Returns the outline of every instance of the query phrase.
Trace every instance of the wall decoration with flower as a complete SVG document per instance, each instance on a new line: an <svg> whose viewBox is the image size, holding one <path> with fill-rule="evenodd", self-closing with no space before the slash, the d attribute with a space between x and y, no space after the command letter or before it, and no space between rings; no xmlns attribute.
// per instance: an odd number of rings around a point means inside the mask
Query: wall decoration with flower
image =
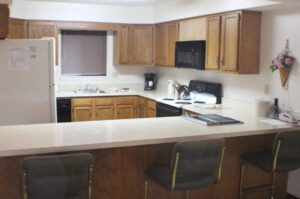
<svg viewBox="0 0 300 199"><path fill-rule="evenodd" d="M281 81L282 88L283 87L285 87L287 83L288 78L293 64L294 64L295 60L295 57L293 57L291 52L289 49L289 40L287 39L286 41L286 45L282 52L280 52L277 56L277 57L272 60L272 64L270 67L271 71L274 72L274 71L279 70Z"/></svg>

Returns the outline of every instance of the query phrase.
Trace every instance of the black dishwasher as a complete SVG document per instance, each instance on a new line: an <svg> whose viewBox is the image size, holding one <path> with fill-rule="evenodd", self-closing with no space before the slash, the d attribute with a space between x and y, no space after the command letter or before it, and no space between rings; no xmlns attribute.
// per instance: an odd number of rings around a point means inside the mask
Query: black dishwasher
<svg viewBox="0 0 300 199"><path fill-rule="evenodd" d="M157 102L156 109L157 118L158 117L163 117L178 116L182 115L182 108L179 108L175 107L159 102Z"/></svg>
<svg viewBox="0 0 300 199"><path fill-rule="evenodd" d="M71 99L69 98L57 98L57 121L58 123L65 122L71 122Z"/></svg>

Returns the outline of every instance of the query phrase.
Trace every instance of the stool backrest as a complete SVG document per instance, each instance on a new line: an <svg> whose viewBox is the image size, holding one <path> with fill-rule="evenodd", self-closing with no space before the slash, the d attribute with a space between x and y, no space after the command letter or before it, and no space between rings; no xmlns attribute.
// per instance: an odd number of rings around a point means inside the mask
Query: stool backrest
<svg viewBox="0 0 300 199"><path fill-rule="evenodd" d="M292 130L290 131L282 132L277 134L274 141L272 153L273 157L276 156L276 150L280 140L280 144L277 157L278 160L299 160L300 158L300 130Z"/></svg>
<svg viewBox="0 0 300 199"><path fill-rule="evenodd" d="M225 142L224 139L219 139L217 140L194 141L190 142L181 142L176 144L173 150L172 157L171 165L171 169L176 169L176 176L186 176L211 173L218 172L218 170L221 160L224 149ZM178 159L176 162L176 158Z"/></svg>
<svg viewBox="0 0 300 199"><path fill-rule="evenodd" d="M33 199L69 199L73 198L80 199L88 199L90 196L91 176L93 160L93 155L86 153L79 154L68 155L52 156L46 156L25 158L22 162L21 168L23 172L23 186L24 190L23 195L24 198Z"/></svg>

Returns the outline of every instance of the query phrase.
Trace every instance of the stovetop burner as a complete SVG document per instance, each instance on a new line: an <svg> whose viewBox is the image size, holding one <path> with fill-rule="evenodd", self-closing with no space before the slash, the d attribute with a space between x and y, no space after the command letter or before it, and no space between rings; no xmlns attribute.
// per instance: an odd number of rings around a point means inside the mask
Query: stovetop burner
<svg viewBox="0 0 300 199"><path fill-rule="evenodd" d="M186 102L180 101L178 102L174 102L177 104L188 105L193 103L190 102Z"/></svg>
<svg viewBox="0 0 300 199"><path fill-rule="evenodd" d="M192 99L190 98L182 99L178 98L177 99L177 100L188 101Z"/></svg>
<svg viewBox="0 0 300 199"><path fill-rule="evenodd" d="M205 102L203 101L195 101L192 103L199 104L205 104Z"/></svg>
<svg viewBox="0 0 300 199"><path fill-rule="evenodd" d="M176 99L172 98L163 98L163 100L168 101L174 101Z"/></svg>

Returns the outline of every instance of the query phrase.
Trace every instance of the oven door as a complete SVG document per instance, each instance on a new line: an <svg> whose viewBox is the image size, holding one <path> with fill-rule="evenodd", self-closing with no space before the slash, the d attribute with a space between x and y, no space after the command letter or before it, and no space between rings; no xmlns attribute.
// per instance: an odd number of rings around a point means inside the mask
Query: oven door
<svg viewBox="0 0 300 199"><path fill-rule="evenodd" d="M175 107L159 102L157 102L156 111L157 117L164 117L177 116L181 116L182 114L182 108L179 108Z"/></svg>

